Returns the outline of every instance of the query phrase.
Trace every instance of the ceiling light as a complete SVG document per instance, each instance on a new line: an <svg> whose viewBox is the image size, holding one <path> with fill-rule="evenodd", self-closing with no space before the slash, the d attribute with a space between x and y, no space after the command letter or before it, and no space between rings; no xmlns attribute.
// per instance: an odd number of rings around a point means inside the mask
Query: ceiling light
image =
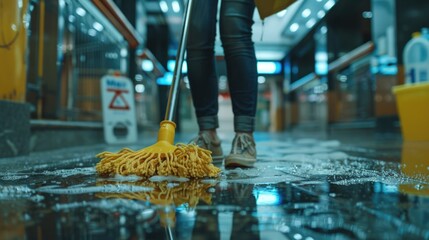
<svg viewBox="0 0 429 240"><path fill-rule="evenodd" d="M74 15L69 15L68 18L69 22L74 22L76 18Z"/></svg>
<svg viewBox="0 0 429 240"><path fill-rule="evenodd" d="M88 35L92 36L92 37L96 36L97 32L95 31L97 30L91 29L88 30Z"/></svg>
<svg viewBox="0 0 429 240"><path fill-rule="evenodd" d="M94 22L93 24L93 28L96 30L101 32L104 28L103 25L98 22Z"/></svg>
<svg viewBox="0 0 429 240"><path fill-rule="evenodd" d="M167 4L166 1L160 1L159 4L160 7L162 12L166 13L166 11L167 13L169 9Z"/></svg>
<svg viewBox="0 0 429 240"><path fill-rule="evenodd" d="M292 25L291 23L290 30L292 32L296 32L299 28L299 24L295 23L293 23Z"/></svg>
<svg viewBox="0 0 429 240"><path fill-rule="evenodd" d="M311 10L307 8L303 10L302 13L302 17L306 18L310 16L311 14Z"/></svg>
<svg viewBox="0 0 429 240"><path fill-rule="evenodd" d="M333 0L329 0L325 3L324 8L325 10L329 10L330 9L335 5L335 1Z"/></svg>
<svg viewBox="0 0 429 240"><path fill-rule="evenodd" d="M317 14L318 19L319 18L323 18L325 16L325 12L323 10L319 10Z"/></svg>
<svg viewBox="0 0 429 240"><path fill-rule="evenodd" d="M172 8L175 13L179 13L180 11L180 5L178 1L173 1L172 4Z"/></svg>
<svg viewBox="0 0 429 240"><path fill-rule="evenodd" d="M306 27L310 29L311 28L315 25L316 21L314 18L312 18L306 22Z"/></svg>
<svg viewBox="0 0 429 240"><path fill-rule="evenodd" d="M76 13L80 16L82 16L82 17L86 15L86 12L83 8L79 7L76 9Z"/></svg>

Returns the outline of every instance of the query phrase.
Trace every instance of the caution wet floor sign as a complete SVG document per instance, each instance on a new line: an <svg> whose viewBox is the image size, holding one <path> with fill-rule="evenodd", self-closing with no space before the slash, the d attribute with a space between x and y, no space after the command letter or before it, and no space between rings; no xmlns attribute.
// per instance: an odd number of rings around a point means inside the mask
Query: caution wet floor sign
<svg viewBox="0 0 429 240"><path fill-rule="evenodd" d="M134 99L133 84L128 78L108 75L110 76L104 76L101 80L102 101L103 119L105 141L110 144L119 143L131 143L137 141L137 134L136 117Z"/></svg>

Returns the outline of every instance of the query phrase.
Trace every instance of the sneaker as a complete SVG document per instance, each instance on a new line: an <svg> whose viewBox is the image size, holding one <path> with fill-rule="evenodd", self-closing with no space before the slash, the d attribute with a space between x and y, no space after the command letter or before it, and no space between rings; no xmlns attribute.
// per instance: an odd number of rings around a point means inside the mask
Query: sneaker
<svg viewBox="0 0 429 240"><path fill-rule="evenodd" d="M206 131L203 131L198 134L198 136L193 139L189 142L191 144L195 144L200 147L207 150L211 151L211 152L213 163L222 163L222 161L224 157L223 152L221 146L221 142L217 135L213 138L210 133Z"/></svg>
<svg viewBox="0 0 429 240"><path fill-rule="evenodd" d="M252 135L247 133L237 133L232 143L232 147L231 152L225 159L225 167L252 167L256 161L256 147L254 139Z"/></svg>

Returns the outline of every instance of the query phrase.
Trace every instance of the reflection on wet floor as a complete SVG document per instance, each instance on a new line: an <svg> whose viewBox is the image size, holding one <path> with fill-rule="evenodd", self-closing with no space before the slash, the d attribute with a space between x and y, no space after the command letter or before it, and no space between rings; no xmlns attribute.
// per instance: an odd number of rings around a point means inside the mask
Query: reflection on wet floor
<svg viewBox="0 0 429 240"><path fill-rule="evenodd" d="M96 176L94 166L97 161L93 156L100 146L70 153L66 151L46 153L35 156L11 159L0 159L0 167L7 170L0 174L0 239L277 239L429 239L429 142L410 143L360 142L353 143L333 139L293 138L267 134L258 136L258 161L254 169L223 169L221 176L217 179L190 180L185 178L159 177L144 179L134 176L118 176L114 178L100 178Z"/></svg>

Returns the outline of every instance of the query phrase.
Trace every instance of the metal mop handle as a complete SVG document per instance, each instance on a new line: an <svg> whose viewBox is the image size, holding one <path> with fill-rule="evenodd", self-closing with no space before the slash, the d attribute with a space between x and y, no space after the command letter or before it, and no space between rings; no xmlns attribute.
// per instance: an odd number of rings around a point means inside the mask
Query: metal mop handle
<svg viewBox="0 0 429 240"><path fill-rule="evenodd" d="M182 28L181 38L179 42L178 50L178 54L176 57L176 63L174 69L174 73L168 99L167 107L165 116L164 120L173 121L175 109L176 109L178 97L179 86L181 75L182 68L186 47L188 32L190 17L191 9L193 0L188 0L187 7L184 14L185 18Z"/></svg>

